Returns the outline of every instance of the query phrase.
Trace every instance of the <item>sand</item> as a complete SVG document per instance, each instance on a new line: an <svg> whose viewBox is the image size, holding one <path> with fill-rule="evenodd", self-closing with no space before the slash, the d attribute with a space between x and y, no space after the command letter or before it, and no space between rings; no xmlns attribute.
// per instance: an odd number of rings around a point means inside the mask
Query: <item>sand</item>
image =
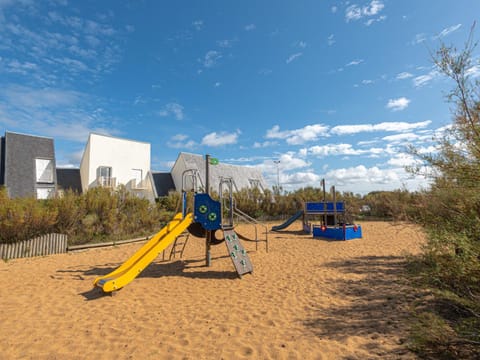
<svg viewBox="0 0 480 360"><path fill-rule="evenodd" d="M283 232L269 234L269 253L260 242L258 252L253 242L243 241L254 267L254 273L238 278L223 243L212 248L212 267L204 267L204 240L191 237L182 258L163 262L161 255L136 279L113 296L105 296L92 287L93 280L117 267L132 255L143 243L138 243L45 257L0 261L0 359L411 359L416 357L407 350L408 306L416 295L401 275L404 270L406 254L418 254L424 238L419 228L409 225L369 222L362 224L364 239L345 241L331 241L315 239L300 232L301 226L299 222ZM240 224L237 229L243 236L252 237L252 227Z"/></svg>

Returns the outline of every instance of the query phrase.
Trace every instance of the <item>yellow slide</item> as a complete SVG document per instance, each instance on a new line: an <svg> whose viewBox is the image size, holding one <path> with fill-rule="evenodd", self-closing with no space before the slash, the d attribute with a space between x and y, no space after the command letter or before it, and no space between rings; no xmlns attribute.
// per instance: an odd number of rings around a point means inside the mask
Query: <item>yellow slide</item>
<svg viewBox="0 0 480 360"><path fill-rule="evenodd" d="M145 244L130 258L113 272L95 279L94 285L102 288L104 292L111 292L120 289L132 281L164 250L182 233L184 232L193 221L193 214L189 213L183 219L181 213L177 213L172 220Z"/></svg>

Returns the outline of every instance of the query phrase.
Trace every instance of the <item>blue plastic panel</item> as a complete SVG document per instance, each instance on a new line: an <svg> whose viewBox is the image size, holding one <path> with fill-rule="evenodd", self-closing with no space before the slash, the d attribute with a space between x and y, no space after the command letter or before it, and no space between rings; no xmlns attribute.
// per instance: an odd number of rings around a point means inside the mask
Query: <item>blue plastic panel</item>
<svg viewBox="0 0 480 360"><path fill-rule="evenodd" d="M306 202L305 204L306 212L312 214L333 213L334 211L334 202ZM336 212L341 213L345 212L345 206L344 202L337 202L336 205Z"/></svg>
<svg viewBox="0 0 480 360"><path fill-rule="evenodd" d="M362 230L360 225L349 225L337 227L326 227L322 231L322 226L314 225L313 228L313 237L319 237L336 240L349 240L358 238L362 238Z"/></svg>
<svg viewBox="0 0 480 360"><path fill-rule="evenodd" d="M356 227L354 226L346 226L345 231L345 240L355 239L358 238L362 238L362 229L360 225L356 225Z"/></svg>
<svg viewBox="0 0 480 360"><path fill-rule="evenodd" d="M194 221L199 223L207 230L216 230L221 228L221 206L220 202L212 199L209 195L205 193L196 194L194 200Z"/></svg>

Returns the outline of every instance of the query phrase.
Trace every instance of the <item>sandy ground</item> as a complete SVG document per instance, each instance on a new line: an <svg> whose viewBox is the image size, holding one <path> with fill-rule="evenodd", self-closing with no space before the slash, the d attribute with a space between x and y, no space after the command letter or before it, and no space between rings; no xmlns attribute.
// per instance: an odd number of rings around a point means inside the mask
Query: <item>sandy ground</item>
<svg viewBox="0 0 480 360"><path fill-rule="evenodd" d="M181 260L163 261L161 255L136 279L113 296L105 296L96 289L92 290L92 282L98 276L108 273L126 260L140 247L141 243L38 258L0 261L0 359L303 359L411 359L416 357L406 349L408 305L416 296L400 276L404 268L406 253L418 253L424 238L416 227L376 222L362 224L364 239L343 242L314 239L300 232L301 224L297 222L284 232L268 234L270 248L268 254L261 242L256 252L254 242L244 241L254 267L254 273L238 278L223 243L212 248L212 267L204 267L204 240L191 237ZM252 228L242 225L236 227L239 234L252 238Z"/></svg>

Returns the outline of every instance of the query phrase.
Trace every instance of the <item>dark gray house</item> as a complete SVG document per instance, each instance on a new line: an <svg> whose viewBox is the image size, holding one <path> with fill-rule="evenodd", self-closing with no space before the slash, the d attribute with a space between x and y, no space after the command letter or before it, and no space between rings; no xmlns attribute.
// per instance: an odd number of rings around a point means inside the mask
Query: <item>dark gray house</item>
<svg viewBox="0 0 480 360"><path fill-rule="evenodd" d="M57 180L54 147L54 143L53 139L44 137L22 134L11 132L5 132L5 136L1 137L0 164L0 183L6 187L9 196L13 198L20 197L29 197L33 196L39 199L45 199L55 195Z"/></svg>
<svg viewBox="0 0 480 360"><path fill-rule="evenodd" d="M162 197L168 196L169 192L176 190L171 173L161 172L151 172L151 180L153 184L154 195L155 199Z"/></svg>
<svg viewBox="0 0 480 360"><path fill-rule="evenodd" d="M80 169L76 168L56 168L57 184L57 188L58 192L70 190L78 194L82 194L82 187L81 182Z"/></svg>

